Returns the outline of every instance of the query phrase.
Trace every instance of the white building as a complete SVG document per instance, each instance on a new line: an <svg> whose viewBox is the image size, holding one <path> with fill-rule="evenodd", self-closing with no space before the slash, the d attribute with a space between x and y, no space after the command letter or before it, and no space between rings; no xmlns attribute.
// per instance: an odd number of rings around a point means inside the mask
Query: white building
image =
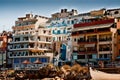
<svg viewBox="0 0 120 80"><path fill-rule="evenodd" d="M43 66L50 62L52 62L53 57L52 48L52 36L50 31L46 28L44 28L44 26L46 22L48 19L48 18L41 16L37 16L37 15L33 17L33 15L31 14L26 14L26 17L22 17L18 18L19 19L15 22L15 26L12 27L14 32L13 39L14 40L10 43L9 48L11 52L9 52L9 58L13 59L13 68L16 69L28 67L29 68L33 68L31 67L37 68L41 66ZM37 64L33 63L37 60L38 60L42 62L42 64ZM28 61L27 65L26 65L22 63L26 60Z"/></svg>

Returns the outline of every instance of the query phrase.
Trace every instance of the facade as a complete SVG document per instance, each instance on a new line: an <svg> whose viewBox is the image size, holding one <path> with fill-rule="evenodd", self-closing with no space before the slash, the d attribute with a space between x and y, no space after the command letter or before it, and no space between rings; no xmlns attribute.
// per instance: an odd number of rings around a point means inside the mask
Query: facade
<svg viewBox="0 0 120 80"><path fill-rule="evenodd" d="M8 60L9 62L7 55L8 51L9 52L7 48L9 40L10 42L12 38L12 33L9 31L10 32L4 31L1 33L0 34L0 67L7 67L8 65Z"/></svg>
<svg viewBox="0 0 120 80"><path fill-rule="evenodd" d="M62 18L58 20L54 20L54 19L50 21L52 22L48 23L47 27L50 31L51 29L52 37L53 35L53 40L54 52L61 53L61 56L63 60L67 59L66 58L67 49L66 51L68 44L68 40L69 42L68 38L70 37L72 28L73 26L73 22L72 24L70 19Z"/></svg>
<svg viewBox="0 0 120 80"><path fill-rule="evenodd" d="M26 17L22 17L18 18L19 19L15 22L15 26L12 27L14 33L12 42L10 42L9 49L12 52L9 52L9 58L12 59L13 63L13 68L16 69L23 68L27 67L30 68L34 67L35 68L43 66L50 62L52 62L53 57L52 48L52 37L51 33L48 29L44 28L44 26L46 22L48 19L48 18L41 16L34 16L31 14L26 14ZM33 63L37 60L38 60L42 62L42 64L35 64ZM23 63L26 59L29 63L27 66Z"/></svg>
<svg viewBox="0 0 120 80"><path fill-rule="evenodd" d="M51 30L53 37L53 43L54 49L54 53L58 52L60 55L60 62L61 60L64 61L69 61L73 58L71 58L72 52L72 39L71 35L73 27L73 25L79 23L83 22L87 22L89 18L93 18L95 17L91 16L89 12L88 13L84 13L76 15L72 15L61 17L56 17L58 18L53 17L53 14L52 17L48 22L48 25L46 27ZM62 14L66 12L62 12L62 9L63 11L66 9L63 9L62 8L61 13L58 14L64 15Z"/></svg>
<svg viewBox="0 0 120 80"><path fill-rule="evenodd" d="M0 66L3 67L5 60L6 62L6 57L7 45L7 35L5 34L1 34L0 37Z"/></svg>
<svg viewBox="0 0 120 80"><path fill-rule="evenodd" d="M109 17L119 18L120 16L120 8L116 9L110 9L106 10L106 15Z"/></svg>
<svg viewBox="0 0 120 80"><path fill-rule="evenodd" d="M78 14L77 10L73 9L71 11L67 11L67 9L61 9L61 12L56 13L52 14L52 18L55 19L64 18L76 15Z"/></svg>
<svg viewBox="0 0 120 80"><path fill-rule="evenodd" d="M119 23L118 22L114 22L117 20L111 19L96 19L89 22L82 23L76 24L75 23L74 28L72 32L73 44L72 43L73 47L73 60L77 60L82 63L83 61L83 63L87 63L89 61L93 63L94 65L96 61L102 61L106 64L110 62L115 60L116 56L118 56L119 48L118 49L119 44L117 44L118 38L119 36L117 30L119 29L118 25L115 25Z"/></svg>

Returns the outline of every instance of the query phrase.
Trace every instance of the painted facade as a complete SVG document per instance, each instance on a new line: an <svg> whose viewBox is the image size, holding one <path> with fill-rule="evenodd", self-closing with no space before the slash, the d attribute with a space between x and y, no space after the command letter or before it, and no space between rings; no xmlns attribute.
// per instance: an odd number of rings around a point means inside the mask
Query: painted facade
<svg viewBox="0 0 120 80"><path fill-rule="evenodd" d="M63 62L61 61L65 62L68 61L72 61L72 39L71 32L72 34L73 25L79 23L83 22L87 22L89 18L93 18L95 17L91 16L89 12L88 13L84 13L76 15L67 16L61 17L53 18L53 14L52 17L48 22L47 29L48 27L51 31L53 36L53 43L54 49L54 53L57 52L59 53L59 58L56 60L59 62ZM63 14L62 12L61 15Z"/></svg>
<svg viewBox="0 0 120 80"><path fill-rule="evenodd" d="M9 43L12 39L12 32L8 31L9 32L5 31L2 31L4 32L0 33L0 65L1 67L5 67L8 66L8 62L9 60L7 54L9 51L7 48L8 48L8 41Z"/></svg>
<svg viewBox="0 0 120 80"><path fill-rule="evenodd" d="M117 47L120 45L118 44L117 43L117 39L119 38L118 31L117 33L118 28L117 28L118 26L114 24L118 24L119 23L114 21L116 20L112 19L95 19L94 21L83 23L76 24L75 23L74 28L72 32L73 44L73 59L76 60L80 61L81 62L87 63L87 62L89 58L89 61L93 62L93 63L97 61L104 61L106 64L110 62L110 61L114 61L115 60L117 55L118 55L119 49Z"/></svg>
<svg viewBox="0 0 120 80"><path fill-rule="evenodd" d="M0 66L2 67L5 61L6 61L6 57L7 45L7 36L5 35L1 35L0 38Z"/></svg>

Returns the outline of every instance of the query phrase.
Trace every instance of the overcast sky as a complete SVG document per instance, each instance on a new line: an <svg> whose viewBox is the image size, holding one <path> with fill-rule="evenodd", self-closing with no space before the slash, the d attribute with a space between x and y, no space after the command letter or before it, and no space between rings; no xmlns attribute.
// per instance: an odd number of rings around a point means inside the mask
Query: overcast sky
<svg viewBox="0 0 120 80"><path fill-rule="evenodd" d="M31 13L36 14L43 16L50 17L51 15L52 14L60 11L61 8L65 8L69 10L73 9L77 9L79 13L88 12L92 10L95 10L103 8L111 9L116 8L120 8L120 0L0 0L0 32L4 30L11 30L11 28L14 24L15 20L17 20L18 17L26 16L24 15L27 13L33 12Z"/></svg>

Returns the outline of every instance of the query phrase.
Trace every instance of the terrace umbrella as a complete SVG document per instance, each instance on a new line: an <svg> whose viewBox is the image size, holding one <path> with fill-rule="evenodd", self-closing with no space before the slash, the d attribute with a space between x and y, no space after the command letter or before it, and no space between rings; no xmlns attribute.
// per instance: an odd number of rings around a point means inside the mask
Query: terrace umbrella
<svg viewBox="0 0 120 80"><path fill-rule="evenodd" d="M43 64L42 63L38 58L37 60L32 63L36 64ZM39 65L37 65L37 66L38 66Z"/></svg>
<svg viewBox="0 0 120 80"><path fill-rule="evenodd" d="M36 64L42 64L42 62L38 59L34 62L32 63Z"/></svg>
<svg viewBox="0 0 120 80"><path fill-rule="evenodd" d="M31 62L27 60L23 60L25 61L21 62L27 66L27 64L30 64Z"/></svg>

